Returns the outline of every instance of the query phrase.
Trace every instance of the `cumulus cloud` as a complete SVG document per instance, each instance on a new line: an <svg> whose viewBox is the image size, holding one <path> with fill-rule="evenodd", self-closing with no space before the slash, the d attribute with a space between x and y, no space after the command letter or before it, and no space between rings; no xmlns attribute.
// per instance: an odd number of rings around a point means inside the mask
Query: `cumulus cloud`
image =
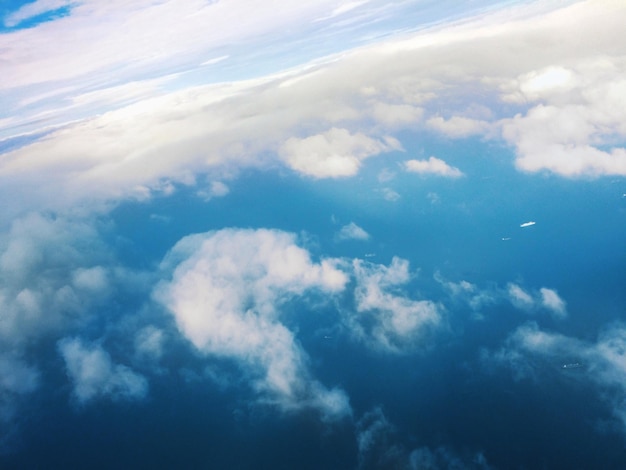
<svg viewBox="0 0 626 470"><path fill-rule="evenodd" d="M458 168L450 166L444 161L432 156L427 160L416 160L414 159L404 162L405 171L421 174L429 174L452 178L457 178L463 176L463 174Z"/></svg>
<svg viewBox="0 0 626 470"><path fill-rule="evenodd" d="M61 329L79 321L84 313L104 299L109 291L111 283L106 269L99 264L111 262L95 229L88 222L30 214L22 218L14 220L8 232L0 236L0 310L2 314L0 325L0 337L3 347L20 348L29 341L37 340L41 335Z"/></svg>
<svg viewBox="0 0 626 470"><path fill-rule="evenodd" d="M535 5L488 15L461 24L439 28L369 46L293 69L245 81L197 86L151 98L58 128L33 142L5 153L0 166L0 198L11 198L15 203L2 211L74 207L78 203L148 197L163 193L164 183L195 184L197 175L217 168L266 167L276 165L276 159L300 173L316 178L352 176L357 173L366 157L401 148L384 130L389 128L442 129L462 136L480 130L485 114L466 112L479 104L471 90L480 93L482 104L518 94L532 107L512 117L502 116L492 119L504 139L516 149L516 164L521 171L552 171L565 176L623 174L623 149L617 145L626 133L623 100L624 53L622 42L624 11L606 2L582 2L546 13L546 5ZM36 60L26 61L17 54L3 71L1 88L24 82L24 77L42 77L31 70L47 70L46 79L60 80L66 74L77 74L92 62L75 59L82 54L68 54L49 64L50 49L39 50ZM137 4L130 17L143 28L155 18L153 8L160 8L158 18L186 15L194 22L178 21L191 31L201 26L202 31L239 4L213 3L195 17L195 2ZM135 57L149 57L143 46L172 57L172 47L188 46L187 52L200 46L185 33L179 42L155 34L156 43L119 36L120 48L107 55L108 60L136 63ZM314 10L332 11L337 5L322 2L311 6L284 5L279 18L269 18L267 25L258 19L269 14L264 8L244 9L258 14L245 31L253 36L284 22L291 13L301 20ZM72 9L73 15L58 22L84 21L87 14L115 16L117 9L80 5ZM460 171L436 159L415 163L415 170L460 177ZM450 109L451 104L466 111L446 111L449 120L433 114L424 123L418 110ZM223 22L211 36L211 41L237 33L223 31ZM562 37L585 38L583 42L561 41ZM72 36L71 42L81 49L84 43ZM32 122L48 122L45 113ZM389 116L403 116L392 123ZM93 46L81 53L93 54ZM90 28L84 37L94 37ZM101 29L107 21L96 21ZM518 59L511 62L512 50Z"/></svg>
<svg viewBox="0 0 626 470"><path fill-rule="evenodd" d="M339 389L327 389L311 377L307 364L307 357L293 333L280 320L280 304L287 300L313 290L330 293L343 291L348 277L336 267L337 262L328 259L313 263L308 252L298 246L294 235L274 230L224 230L186 237L175 246L163 262L164 271L171 271L172 281L164 281L157 288L154 295L173 315L182 334L203 354L234 359L252 378L254 387L266 399L272 400L284 409L311 407L318 409L328 418L340 417L350 412L347 396Z"/></svg>
<svg viewBox="0 0 626 470"><path fill-rule="evenodd" d="M428 335L441 326L443 313L440 305L428 300L413 300L401 293L398 287L410 281L409 265L408 261L395 257L389 266L371 263L357 259L353 261L353 268L356 280L355 295L356 312L348 312L345 319L347 327L356 338L374 349L390 352L398 353L427 346Z"/></svg>
<svg viewBox="0 0 626 470"><path fill-rule="evenodd" d="M59 342L59 351L65 362L67 373L74 386L73 395L79 404L84 404L97 398L108 397L114 400L125 399L140 399L146 396L148 389L148 384L146 379L125 365L113 363L109 354L98 345L86 345L78 338L67 338Z"/></svg>
<svg viewBox="0 0 626 470"><path fill-rule="evenodd" d="M303 139L291 138L286 141L281 148L281 156L291 168L300 173L317 178L354 176L358 171L362 160L370 156L383 152L401 149L399 142L391 137L387 137L383 140L375 140L361 133L352 134L346 129L333 128L324 133L308 137Z"/></svg>
<svg viewBox="0 0 626 470"><path fill-rule="evenodd" d="M336 236L338 240L367 240L371 237L365 230L353 222L350 223L342 227Z"/></svg>

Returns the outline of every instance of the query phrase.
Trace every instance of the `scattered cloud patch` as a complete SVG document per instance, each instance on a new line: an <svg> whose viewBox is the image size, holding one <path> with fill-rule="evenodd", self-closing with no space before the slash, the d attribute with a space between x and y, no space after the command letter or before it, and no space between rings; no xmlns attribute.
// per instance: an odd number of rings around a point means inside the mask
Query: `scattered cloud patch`
<svg viewBox="0 0 626 470"><path fill-rule="evenodd" d="M387 201L391 202L395 202L401 199L401 195L393 189L386 187L387 188L383 188L379 191L382 193L383 198Z"/></svg>
<svg viewBox="0 0 626 470"><path fill-rule="evenodd" d="M356 312L348 312L344 321L352 335L372 348L388 352L399 353L425 347L430 334L441 326L443 313L441 306L429 300L413 300L402 294L398 287L410 281L409 265L408 261L395 257L389 266L371 263L357 259L353 261L353 268L356 280L356 287L354 292Z"/></svg>
<svg viewBox="0 0 626 470"><path fill-rule="evenodd" d="M554 318L562 319L567 317L566 305L564 300L560 298L558 294L555 290L543 287L537 292L531 294L526 291L520 286L514 283L507 284L507 294L512 304L518 308L532 313L538 309L548 310Z"/></svg>
<svg viewBox="0 0 626 470"><path fill-rule="evenodd" d="M307 356L294 335L280 320L280 307L283 302L312 290L330 294L343 291L348 278L337 266L337 261L329 259L313 264L308 252L297 245L295 235L273 230L245 230L225 229L220 231L184 237L171 251L163 262L164 272L171 272L171 281L162 281L153 294L173 315L180 331L198 351L209 356L234 359L249 376L253 386L265 401L269 400L286 410L310 407L317 409L328 419L340 417L350 413L348 398L342 390L327 389L309 375Z"/></svg>
<svg viewBox="0 0 626 470"><path fill-rule="evenodd" d="M392 150L400 150L401 146L398 141L390 137L378 141L361 133L352 134L347 129L333 128L327 132L302 139L292 137L283 144L280 151L282 157L289 167L302 174L316 178L333 178L353 176L357 173L361 165L362 160L373 155Z"/></svg>
<svg viewBox="0 0 626 470"><path fill-rule="evenodd" d="M537 223L534 221L530 221L528 222L527 222L520 224L520 227L523 228L529 227L534 225Z"/></svg>
<svg viewBox="0 0 626 470"><path fill-rule="evenodd" d="M348 224L343 226L337 234L336 238L341 241L348 240L367 240L371 237L365 230L353 222L351 222Z"/></svg>
<svg viewBox="0 0 626 470"><path fill-rule="evenodd" d="M113 363L109 354L98 345L86 345L78 338L66 338L58 343L59 351L65 362L67 373L74 386L73 396L79 404L84 404L95 399L108 397L114 400L127 399L143 399L148 392L148 382L143 376L135 372L127 366Z"/></svg>
<svg viewBox="0 0 626 470"><path fill-rule="evenodd" d="M446 120L440 116L436 116L427 120L426 125L430 128L451 138L465 138L473 135L486 134L492 126L488 122L465 117L455 116L447 120Z"/></svg>
<svg viewBox="0 0 626 470"><path fill-rule="evenodd" d="M197 192L198 195L206 201L216 198L223 197L229 194L230 190L228 186L224 183L220 181L211 181L208 188L202 189Z"/></svg>
<svg viewBox="0 0 626 470"><path fill-rule="evenodd" d="M464 175L458 168L449 165L441 159L432 156L427 160L409 160L404 162L404 167L406 171L425 175L434 175L452 178L458 178Z"/></svg>
<svg viewBox="0 0 626 470"><path fill-rule="evenodd" d="M540 289L541 298L541 302L544 307L550 310L557 316L562 317L566 316L566 306L565 302L561 299L556 291L551 289L545 288Z"/></svg>
<svg viewBox="0 0 626 470"><path fill-rule="evenodd" d="M594 384L597 388L599 398L607 402L613 414L622 425L626 433L626 410L623 398L626 388L626 328L620 324L610 326L600 334L595 342L591 342L543 330L536 323L532 322L521 326L510 335L501 349L493 352L483 351L483 359L491 364L498 364L510 368L516 380L539 380L537 368L543 368L546 361L551 364L556 363L563 364L562 369L566 372L568 364L577 364L578 369L584 369L584 374L577 375L578 380L584 380Z"/></svg>

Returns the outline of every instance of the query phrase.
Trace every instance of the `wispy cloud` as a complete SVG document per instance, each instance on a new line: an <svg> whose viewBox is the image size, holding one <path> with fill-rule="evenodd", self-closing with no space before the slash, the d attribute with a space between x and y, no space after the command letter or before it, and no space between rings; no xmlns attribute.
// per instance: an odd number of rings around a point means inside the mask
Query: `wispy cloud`
<svg viewBox="0 0 626 470"><path fill-rule="evenodd" d="M408 261L395 257L389 266L371 263L357 259L352 262L356 281L356 287L354 293L356 312L345 311L345 323L350 333L357 339L372 348L387 352L398 353L428 347L430 336L442 323L443 311L441 306L429 300L414 300L398 292L398 287L408 282L411 278Z"/></svg>
<svg viewBox="0 0 626 470"><path fill-rule="evenodd" d="M74 396L80 405L101 397L109 397L115 400L122 399L140 399L145 397L148 391L148 384L145 378L124 365L113 363L109 354L98 345L85 345L80 339L70 338L59 341L59 351L65 362L68 375L74 386Z"/></svg>
<svg viewBox="0 0 626 470"><path fill-rule="evenodd" d="M538 380L536 358L563 364L577 363L584 372L576 376L580 380L589 382L597 386L598 398L607 402L616 418L621 422L626 433L626 409L624 408L623 395L626 391L626 369L624 365L626 358L626 328L619 324L608 327L600 334L595 342L587 341L540 329L536 323L528 323L518 328L507 340L501 349L493 352L483 351L483 358L487 361L509 367L517 380L530 379Z"/></svg>
<svg viewBox="0 0 626 470"><path fill-rule="evenodd" d="M367 240L371 237L365 230L353 222L350 223L342 227L339 231L336 236L338 240Z"/></svg>
<svg viewBox="0 0 626 470"><path fill-rule="evenodd" d="M523 228L535 225L537 223L534 221L531 221L527 222L520 224L520 227Z"/></svg>

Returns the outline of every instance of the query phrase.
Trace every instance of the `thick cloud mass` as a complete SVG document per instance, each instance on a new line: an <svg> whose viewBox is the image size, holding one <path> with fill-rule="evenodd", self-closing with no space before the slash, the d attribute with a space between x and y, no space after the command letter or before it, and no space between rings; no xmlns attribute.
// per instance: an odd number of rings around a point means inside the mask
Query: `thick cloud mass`
<svg viewBox="0 0 626 470"><path fill-rule="evenodd" d="M187 237L175 246L164 262L163 269L172 270L172 281L161 283L154 296L171 311L182 334L203 354L234 359L255 377L257 389L273 398L285 409L311 405L330 417L340 416L349 412L348 398L339 389L328 390L310 377L306 355L289 329L280 322L281 303L312 290L329 293L341 292L347 281L346 275L336 268L334 260L325 260L313 264L307 251L297 246L295 237L288 233L270 230L225 230Z"/></svg>

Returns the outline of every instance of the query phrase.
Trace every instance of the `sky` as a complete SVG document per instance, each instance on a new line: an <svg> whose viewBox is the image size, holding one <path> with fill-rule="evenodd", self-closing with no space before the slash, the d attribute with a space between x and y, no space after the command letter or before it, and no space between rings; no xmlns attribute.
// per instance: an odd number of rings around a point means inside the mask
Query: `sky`
<svg viewBox="0 0 626 470"><path fill-rule="evenodd" d="M0 3L0 467L5 468L177 468L430 469L622 468L626 467L626 47L626 6L618 0L563 0L440 2L425 0L288 1L208 0L37 0Z"/></svg>

